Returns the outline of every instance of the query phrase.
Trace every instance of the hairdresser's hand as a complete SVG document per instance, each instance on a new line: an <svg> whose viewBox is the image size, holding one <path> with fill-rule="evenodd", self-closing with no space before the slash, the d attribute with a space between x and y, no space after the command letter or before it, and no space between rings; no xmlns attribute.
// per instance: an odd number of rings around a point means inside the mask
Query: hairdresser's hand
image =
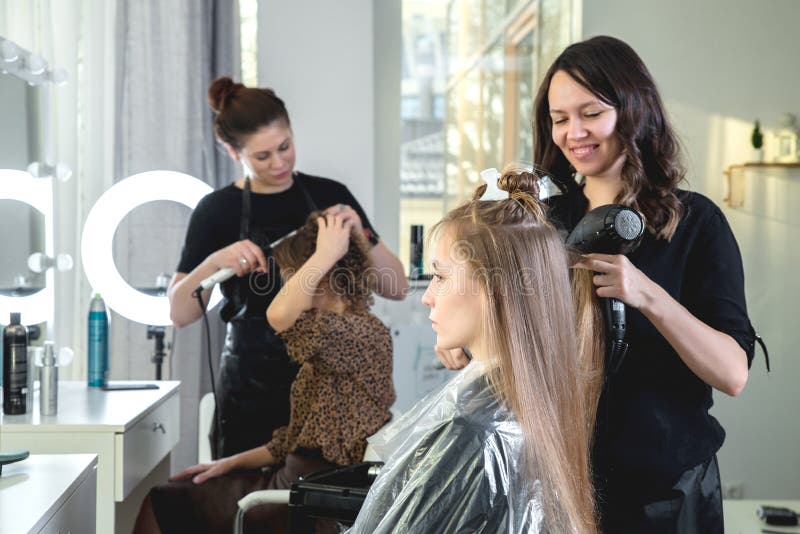
<svg viewBox="0 0 800 534"><path fill-rule="evenodd" d="M234 457L226 457L207 463L200 464L190 467L179 473L169 478L169 481L176 481L191 478L192 482L196 484L201 484L211 478L221 476L231 471L235 468L235 464Z"/></svg>
<svg viewBox="0 0 800 534"><path fill-rule="evenodd" d="M657 294L654 282L632 264L626 256L622 255L594 254L583 255L582 260L572 267L594 271L593 282L597 288L596 294L600 297L606 297L615 298L634 308L643 309L652 301L653 295Z"/></svg>
<svg viewBox="0 0 800 534"><path fill-rule="evenodd" d="M447 369L456 370L464 368L470 361L463 350L462 348L450 349L445 349L435 346L434 349L437 356L442 363Z"/></svg>
<svg viewBox="0 0 800 534"><path fill-rule="evenodd" d="M317 219L318 231L315 255L325 263L332 266L345 255L348 249L351 231L354 224L351 220L347 220L340 214L327 214Z"/></svg>
<svg viewBox="0 0 800 534"><path fill-rule="evenodd" d="M352 221L353 227L359 235L363 234L363 224L361 219L357 212L350 206L345 204L337 204L325 210L324 214L338 214L346 221Z"/></svg>
<svg viewBox="0 0 800 534"><path fill-rule="evenodd" d="M251 272L267 272L267 260L261 248L248 239L245 239L234 243L213 253L209 256L207 261L211 262L217 269L232 268L236 271L237 276L243 276Z"/></svg>

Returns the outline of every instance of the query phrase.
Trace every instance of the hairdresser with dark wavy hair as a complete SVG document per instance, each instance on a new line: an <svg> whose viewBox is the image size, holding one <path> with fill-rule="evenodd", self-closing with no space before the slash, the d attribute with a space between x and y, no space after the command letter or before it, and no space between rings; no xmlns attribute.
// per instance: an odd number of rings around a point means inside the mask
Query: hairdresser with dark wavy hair
<svg viewBox="0 0 800 534"><path fill-rule="evenodd" d="M203 279L224 268L233 268L238 275L220 284L225 301L220 313L228 327L217 386L220 428L214 426L212 444L214 458L229 456L263 445L277 428L286 425L289 419L289 393L298 366L289 360L284 343L266 321L266 310L280 288L280 273L274 261L270 261L270 244L303 225L311 212L321 210L339 215L369 240L369 262L378 272L373 289L381 296L392 299L403 299L408 285L401 263L379 238L358 202L345 185L331 179L308 175L295 169L295 143L288 112L284 103L271 89L247 87L226 77L213 80L208 90L208 101L215 114L214 129L217 139L232 158L242 164L244 176L203 198L192 213L178 268L168 290L171 319L178 328L196 321L202 314L193 293ZM212 291L206 289L203 296L206 303Z"/></svg>
<svg viewBox="0 0 800 534"><path fill-rule="evenodd" d="M589 254L573 267L593 271L597 296L617 298L628 305L627 330L628 352L617 372L607 371L605 388L599 406L593 458L597 499L604 532L673 532L706 534L724 531L717 454L726 432L708 411L712 404L712 388L735 397L742 391L748 378L755 337L746 310L742 261L738 246L722 211L704 196L678 188L684 177L678 139L669 123L658 90L648 70L632 48L616 38L601 36L568 46L546 73L535 101L534 161L566 185L567 193L552 201L551 216L569 232L590 209L615 202L636 209L644 216L648 230L639 248L628 256Z"/></svg>

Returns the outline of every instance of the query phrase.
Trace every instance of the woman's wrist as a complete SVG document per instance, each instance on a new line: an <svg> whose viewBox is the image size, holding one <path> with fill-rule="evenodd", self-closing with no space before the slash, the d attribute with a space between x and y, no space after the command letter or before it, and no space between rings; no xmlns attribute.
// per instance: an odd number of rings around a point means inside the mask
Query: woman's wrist
<svg viewBox="0 0 800 534"><path fill-rule="evenodd" d="M249 450L238 453L230 458L229 466L232 470L237 469L243 469L252 468L254 463L259 463L254 461L254 456L255 449L251 449Z"/></svg>
<svg viewBox="0 0 800 534"><path fill-rule="evenodd" d="M307 261L307 265L320 271L321 276L328 272L336 263L337 259L332 258L318 250L316 250Z"/></svg>
<svg viewBox="0 0 800 534"><path fill-rule="evenodd" d="M211 272L218 270L222 268L218 263L219 251L215 251L208 255L205 260L201 263L201 267L207 267Z"/></svg>
<svg viewBox="0 0 800 534"><path fill-rule="evenodd" d="M235 470L239 468L240 458L241 453L239 453L234 455L226 457L221 458L216 461L224 465L224 472L230 472Z"/></svg>
<svg viewBox="0 0 800 534"><path fill-rule="evenodd" d="M642 302L638 310L652 322L665 314L664 306L672 299L667 292L657 283L649 279L642 294Z"/></svg>
<svg viewBox="0 0 800 534"><path fill-rule="evenodd" d="M260 468L270 464L269 459L272 457L267 448L265 446L248 450L223 459L227 463L228 471Z"/></svg>

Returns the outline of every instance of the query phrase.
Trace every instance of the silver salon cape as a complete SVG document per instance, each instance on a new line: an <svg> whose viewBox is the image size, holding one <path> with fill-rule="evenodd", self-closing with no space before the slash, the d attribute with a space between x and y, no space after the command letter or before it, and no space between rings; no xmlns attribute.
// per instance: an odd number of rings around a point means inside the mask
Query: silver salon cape
<svg viewBox="0 0 800 534"><path fill-rule="evenodd" d="M474 360L440 390L425 397L408 412L368 439L385 464L372 486L350 534L385 533L545 533L540 483L527 484L521 460L523 441L521 429L512 414L493 396L485 375L486 365Z"/></svg>

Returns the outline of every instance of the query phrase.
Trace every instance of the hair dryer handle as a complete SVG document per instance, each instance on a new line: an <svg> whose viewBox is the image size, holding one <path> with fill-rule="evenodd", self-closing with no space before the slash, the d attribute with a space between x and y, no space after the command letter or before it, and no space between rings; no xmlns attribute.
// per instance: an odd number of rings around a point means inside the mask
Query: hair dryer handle
<svg viewBox="0 0 800 534"><path fill-rule="evenodd" d="M606 325L609 341L611 342L624 340L626 328L626 311L625 304L620 300L613 298L603 298L605 309L604 315L606 320Z"/></svg>
<svg viewBox="0 0 800 534"><path fill-rule="evenodd" d="M607 370L612 373L617 372L621 365L625 357L627 351L628 345L624 340L626 331L626 308L624 303L618 299L610 298L603 298L604 312L604 316L606 320L607 344L606 352L607 356Z"/></svg>

